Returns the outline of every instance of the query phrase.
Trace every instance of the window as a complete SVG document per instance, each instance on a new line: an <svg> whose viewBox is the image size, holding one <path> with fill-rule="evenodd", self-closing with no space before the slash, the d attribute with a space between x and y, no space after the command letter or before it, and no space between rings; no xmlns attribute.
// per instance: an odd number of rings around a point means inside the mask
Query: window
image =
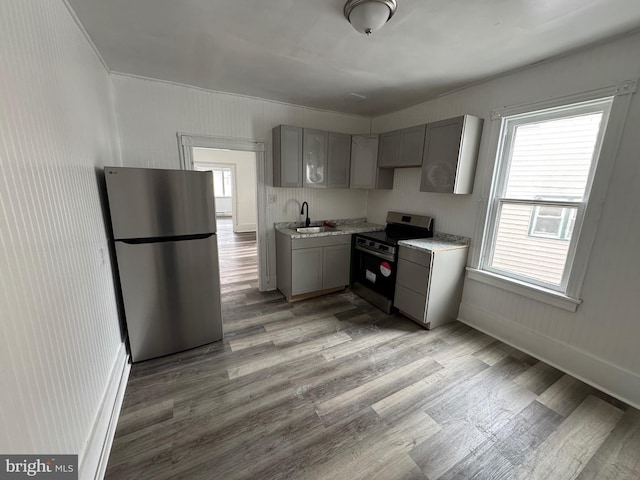
<svg viewBox="0 0 640 480"><path fill-rule="evenodd" d="M555 239L565 241L570 240L575 226L576 212L574 209L551 206L535 206L531 218L529 225L528 236L533 237ZM560 200L552 198L540 198L537 200ZM571 200L568 198L562 200Z"/></svg>
<svg viewBox="0 0 640 480"><path fill-rule="evenodd" d="M232 184L231 179L232 177L231 168L225 167L215 167L210 169L213 173L214 191L216 197L232 197Z"/></svg>
<svg viewBox="0 0 640 480"><path fill-rule="evenodd" d="M482 254L481 269L513 280L566 294L572 266L603 138L612 104L613 97L599 100L505 117L502 121L501 142L498 151L498 164L489 206L489 213Z"/></svg>

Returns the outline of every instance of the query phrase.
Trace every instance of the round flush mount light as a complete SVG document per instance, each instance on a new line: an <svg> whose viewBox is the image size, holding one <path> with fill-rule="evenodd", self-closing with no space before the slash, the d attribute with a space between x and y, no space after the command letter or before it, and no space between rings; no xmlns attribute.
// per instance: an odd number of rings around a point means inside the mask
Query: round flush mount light
<svg viewBox="0 0 640 480"><path fill-rule="evenodd" d="M344 10L344 14L347 19L358 32L369 35L382 27L393 15L397 8L397 4L396 0L349 0L345 5Z"/></svg>

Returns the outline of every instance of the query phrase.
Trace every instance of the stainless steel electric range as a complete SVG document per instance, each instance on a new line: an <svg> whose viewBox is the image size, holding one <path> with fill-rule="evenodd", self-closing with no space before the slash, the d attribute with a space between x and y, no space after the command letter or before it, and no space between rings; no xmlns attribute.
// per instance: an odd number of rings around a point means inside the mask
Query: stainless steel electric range
<svg viewBox="0 0 640 480"><path fill-rule="evenodd" d="M386 221L387 225L385 231L357 234L354 240L353 262L354 274L353 291L387 313L392 313L394 299L396 275L398 242L402 240L433 237L433 221L432 217L395 212L388 212Z"/></svg>

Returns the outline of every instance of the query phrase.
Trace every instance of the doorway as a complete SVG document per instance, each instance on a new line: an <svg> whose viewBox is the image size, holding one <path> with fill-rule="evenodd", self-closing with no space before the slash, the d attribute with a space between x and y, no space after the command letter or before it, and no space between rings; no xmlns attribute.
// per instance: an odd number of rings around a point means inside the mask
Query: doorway
<svg viewBox="0 0 640 480"><path fill-rule="evenodd" d="M193 147L192 152L194 169L200 171L212 171L216 219L222 297L227 297L237 291L258 288L258 267L256 233L257 227L257 208L256 153L249 151Z"/></svg>
<svg viewBox="0 0 640 480"><path fill-rule="evenodd" d="M178 139L182 168L191 170L205 168L222 168L218 178L224 185L225 179L225 167L231 169L227 176L231 199L231 217L220 216L217 220L221 249L221 271L224 256L230 259L230 275L233 271L231 259L243 264L244 273L237 272L242 278L237 281L245 281L250 273L248 263L257 258L252 267L257 274L257 286L260 291L270 290L270 282L273 275L270 271L268 233L266 225L266 163L264 143L250 140L209 137L178 133ZM251 200L241 199L240 193L250 191L254 194ZM250 164L253 176L245 174L240 165L245 167ZM229 245L229 252L222 252L223 242ZM252 188L246 189L247 179L252 184ZM253 207L240 209L240 205ZM214 187L214 195L219 195Z"/></svg>

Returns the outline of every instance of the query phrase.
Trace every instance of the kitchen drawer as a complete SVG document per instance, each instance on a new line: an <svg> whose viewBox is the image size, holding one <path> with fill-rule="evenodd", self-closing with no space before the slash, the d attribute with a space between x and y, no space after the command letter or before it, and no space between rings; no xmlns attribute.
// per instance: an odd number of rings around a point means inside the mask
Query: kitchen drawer
<svg viewBox="0 0 640 480"><path fill-rule="evenodd" d="M429 281L429 268L400 258L398 261L397 275L396 280L397 284L404 286L422 295L426 295Z"/></svg>
<svg viewBox="0 0 640 480"><path fill-rule="evenodd" d="M396 284L395 296L394 301L394 306L401 310L404 313L412 317L413 319L424 323L425 315L426 299L426 295L421 295L401 285Z"/></svg>
<svg viewBox="0 0 640 480"><path fill-rule="evenodd" d="M296 238L292 239L292 250L304 248L309 248L339 245L351 244L351 234L341 234L339 235L333 235L305 238Z"/></svg>
<svg viewBox="0 0 640 480"><path fill-rule="evenodd" d="M411 248L400 246L399 251L399 258L428 267L430 266L431 262L431 252L426 250L419 250Z"/></svg>

